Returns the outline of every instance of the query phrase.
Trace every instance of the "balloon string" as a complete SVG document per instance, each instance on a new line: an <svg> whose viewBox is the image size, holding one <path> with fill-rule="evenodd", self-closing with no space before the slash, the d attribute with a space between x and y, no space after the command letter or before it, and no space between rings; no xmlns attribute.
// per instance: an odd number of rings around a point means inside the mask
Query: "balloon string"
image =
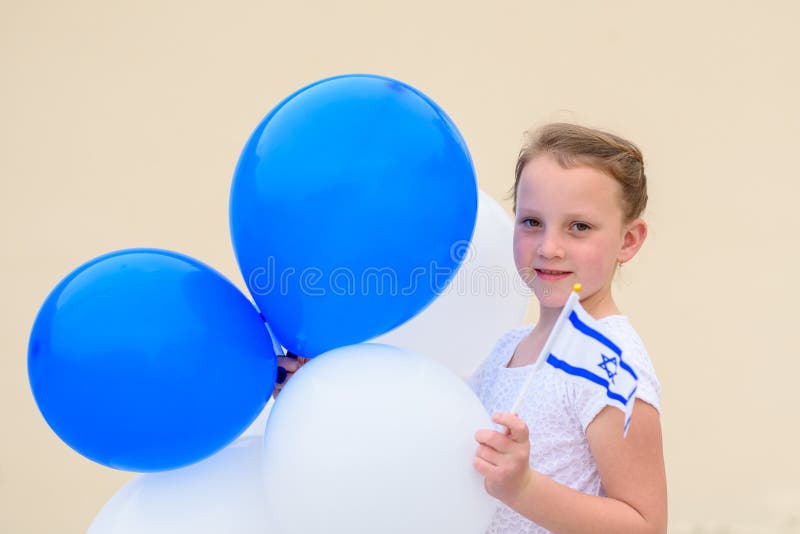
<svg viewBox="0 0 800 534"><path fill-rule="evenodd" d="M274 334L262 313L258 313L264 322L265 326L267 329L272 343L273 353L279 357L284 356L284 351L281 345Z"/></svg>

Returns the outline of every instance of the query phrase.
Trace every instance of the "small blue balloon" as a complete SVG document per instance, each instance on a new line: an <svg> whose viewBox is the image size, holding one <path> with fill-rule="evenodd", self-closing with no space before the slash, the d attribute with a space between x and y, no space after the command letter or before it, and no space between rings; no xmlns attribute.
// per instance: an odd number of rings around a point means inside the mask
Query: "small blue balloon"
<svg viewBox="0 0 800 534"><path fill-rule="evenodd" d="M243 151L234 176L229 205L232 240L240 268L253 297L279 341L292 352L309 358L334 348L367 340L398 326L418 313L443 290L457 269L473 232L477 209L477 188L472 162L464 140L443 110L419 91L397 80L371 75L346 75L319 81L292 94L269 113L254 132Z"/></svg>
<svg viewBox="0 0 800 534"><path fill-rule="evenodd" d="M276 364L270 337L261 318L251 302L222 275L198 261L178 253L151 249L131 249L107 254L84 264L61 281L44 302L34 324L30 338L28 364L30 384L39 409L52 429L72 448L92 460L114 468L135 471L155 471L184 466L208 456L227 445L255 419L268 400L275 384Z"/></svg>

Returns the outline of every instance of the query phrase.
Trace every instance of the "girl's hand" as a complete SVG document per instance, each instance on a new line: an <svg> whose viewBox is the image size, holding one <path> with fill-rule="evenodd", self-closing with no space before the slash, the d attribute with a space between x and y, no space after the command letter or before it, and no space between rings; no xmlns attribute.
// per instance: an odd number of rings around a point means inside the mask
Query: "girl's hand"
<svg viewBox="0 0 800 534"><path fill-rule="evenodd" d="M306 363L311 359L297 356L290 352L288 352L286 356L279 356L277 359L278 369L278 373L276 381L276 385L273 391L273 398L277 398L278 395L283 387L287 384L289 379Z"/></svg>
<svg viewBox="0 0 800 534"><path fill-rule="evenodd" d="M475 438L479 444L473 463L475 468L485 477L485 488L489 494L513 508L516 500L528 490L532 482L533 472L529 464L530 446L528 426L518 415L509 413L497 413L491 419L496 423L504 426L507 430L503 433L492 430L481 430L476 433Z"/></svg>

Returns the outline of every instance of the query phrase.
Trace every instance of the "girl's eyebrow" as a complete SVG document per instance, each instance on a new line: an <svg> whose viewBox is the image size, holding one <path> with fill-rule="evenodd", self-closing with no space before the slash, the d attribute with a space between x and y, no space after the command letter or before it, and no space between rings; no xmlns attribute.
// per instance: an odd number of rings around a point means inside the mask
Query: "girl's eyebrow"
<svg viewBox="0 0 800 534"><path fill-rule="evenodd" d="M576 220L581 220L592 219L596 218L592 214L584 212L580 213L569 213L563 216L565 219Z"/></svg>
<svg viewBox="0 0 800 534"><path fill-rule="evenodd" d="M587 212L571 212L564 214L559 214L558 217L564 220L588 220L597 218L594 214ZM522 216L531 216L542 217L542 213L538 210L530 208L527 209L523 206L517 206L516 217L518 218Z"/></svg>
<svg viewBox="0 0 800 534"><path fill-rule="evenodd" d="M538 211L527 209L522 208L518 207L515 214L515 218L526 217L536 217L540 216Z"/></svg>

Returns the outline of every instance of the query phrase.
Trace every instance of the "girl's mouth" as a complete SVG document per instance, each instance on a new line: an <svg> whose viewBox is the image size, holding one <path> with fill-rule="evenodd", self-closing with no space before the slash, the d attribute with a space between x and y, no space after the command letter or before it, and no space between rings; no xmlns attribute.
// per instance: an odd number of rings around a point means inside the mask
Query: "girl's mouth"
<svg viewBox="0 0 800 534"><path fill-rule="evenodd" d="M535 269L536 275L539 278L545 281L554 281L559 280L565 278L571 274L571 272L567 271L552 270L546 269Z"/></svg>

